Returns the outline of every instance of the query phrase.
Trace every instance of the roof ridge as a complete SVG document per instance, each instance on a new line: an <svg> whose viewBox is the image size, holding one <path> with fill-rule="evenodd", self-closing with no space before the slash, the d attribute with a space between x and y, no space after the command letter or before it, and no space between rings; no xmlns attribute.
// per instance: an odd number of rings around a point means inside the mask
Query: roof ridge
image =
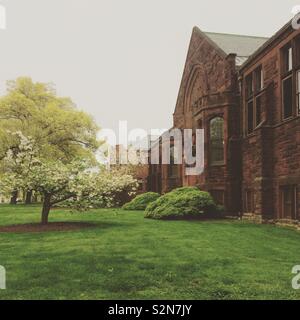
<svg viewBox="0 0 300 320"><path fill-rule="evenodd" d="M224 33L218 32L202 31L206 34L207 34L224 35L240 37L244 37L260 39L269 39L269 37L258 36L250 35L235 34L231 33Z"/></svg>
<svg viewBox="0 0 300 320"><path fill-rule="evenodd" d="M211 43L215 48L217 50L223 55L224 55L224 57L228 55L219 45L220 44L218 44L210 37L209 36L207 33L202 31L198 26L194 26L192 35L193 37L194 32L199 33L204 37L205 37L205 39Z"/></svg>
<svg viewBox="0 0 300 320"><path fill-rule="evenodd" d="M280 35L288 30L290 29L288 28L292 28L292 23L293 19L290 19L286 24L275 33L261 46L249 57L245 63L243 63L242 68L243 68L254 59L262 52L269 46L273 44L279 36Z"/></svg>

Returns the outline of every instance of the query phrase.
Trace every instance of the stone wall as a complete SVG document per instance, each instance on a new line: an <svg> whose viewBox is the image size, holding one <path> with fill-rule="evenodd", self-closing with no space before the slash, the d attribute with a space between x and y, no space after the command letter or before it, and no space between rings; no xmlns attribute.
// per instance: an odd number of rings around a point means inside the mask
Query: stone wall
<svg viewBox="0 0 300 320"><path fill-rule="evenodd" d="M245 203L245 194L247 189L252 189L254 192L254 210L253 214L267 220L273 219L275 221L282 218L281 186L293 185L298 186L297 191L299 194L300 180L300 168L299 164L300 156L300 118L295 113L291 119L287 120L282 120L282 94L281 57L281 49L290 41L299 35L299 31L293 31L289 30L278 37L269 48L264 51L251 63L241 71L241 76L245 82L245 77L261 65L263 69L264 79L264 87L262 109L263 107L263 123L251 134L247 136L246 129L246 102L242 103L242 111L243 141L242 146L243 198ZM298 196L296 205L298 212L298 218L300 215L300 197ZM245 88L243 92L243 97L245 97Z"/></svg>
<svg viewBox="0 0 300 320"><path fill-rule="evenodd" d="M224 204L228 213L239 215L241 211L245 217L257 221L275 221L282 220L282 187L291 185L295 186L297 219L300 217L300 116L296 113L288 120L282 121L282 87L281 64L281 50L286 44L300 35L300 30L296 31L286 27L281 30L268 44L250 58L246 64L238 71L235 65L235 55L227 56L202 33L198 28L194 28L190 43L174 115L174 128L188 128L193 129L202 128L205 132L205 172L198 176L186 176L184 165L178 168L178 176L170 178L168 174L168 165L150 166L149 189L154 189L161 192L166 192L178 186L197 186L220 196L220 192L224 192ZM261 65L264 77L264 87L261 93L262 122L249 136L246 130L245 78ZM212 166L209 157L209 125L211 118L221 116L224 120L224 136L225 160L223 165ZM252 207L252 212L248 212L248 207Z"/></svg>
<svg viewBox="0 0 300 320"><path fill-rule="evenodd" d="M205 135L205 169L203 174L198 176L187 176L185 165L178 166L178 174L175 178L168 175L168 165L162 165L160 169L155 166L151 166L151 176L148 181L153 184L150 188L157 190L157 181L161 178L161 192L166 192L180 186L197 186L203 190L210 191L214 194L224 193L223 203L231 213L238 213L240 209L241 157L239 133L240 128L239 95L237 83L237 76L235 62L235 55L228 56L213 43L198 28L194 28L190 43L174 115L174 127L181 129L204 129ZM211 165L209 158L209 124L211 119L218 116L224 118L224 138L225 160L221 165Z"/></svg>

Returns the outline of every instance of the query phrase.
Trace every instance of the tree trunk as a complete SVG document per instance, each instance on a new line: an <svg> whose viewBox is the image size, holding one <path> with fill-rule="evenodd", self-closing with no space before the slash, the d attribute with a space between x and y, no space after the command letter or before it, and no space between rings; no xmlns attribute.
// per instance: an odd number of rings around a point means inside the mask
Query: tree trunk
<svg viewBox="0 0 300 320"><path fill-rule="evenodd" d="M32 196L32 201L33 203L37 203L38 202L38 198L37 193L34 193L33 198Z"/></svg>
<svg viewBox="0 0 300 320"><path fill-rule="evenodd" d="M51 195L49 194L45 194L44 197L42 212L42 215L41 224L45 225L48 224L48 220L49 214L51 207Z"/></svg>
<svg viewBox="0 0 300 320"><path fill-rule="evenodd" d="M13 191L11 197L10 204L12 205L16 205L17 203L18 191Z"/></svg>
<svg viewBox="0 0 300 320"><path fill-rule="evenodd" d="M25 205L29 205L32 204L32 194L33 194L32 190L29 190L26 192Z"/></svg>

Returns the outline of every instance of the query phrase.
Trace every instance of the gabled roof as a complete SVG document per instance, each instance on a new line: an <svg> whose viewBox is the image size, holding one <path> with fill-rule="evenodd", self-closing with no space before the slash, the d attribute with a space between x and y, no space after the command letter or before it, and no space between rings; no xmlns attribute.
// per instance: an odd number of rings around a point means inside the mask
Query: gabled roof
<svg viewBox="0 0 300 320"><path fill-rule="evenodd" d="M251 36L205 32L201 31L197 26L194 26L190 41L186 60L178 95L174 114L183 114L186 103L186 92L189 85L189 80L193 76L191 73L195 65L197 66L198 60L196 54L199 54L199 50L201 51L201 46L204 40L219 56L219 57L225 60L230 54L236 55L236 65L238 70L244 62L259 48L268 40L268 38Z"/></svg>
<svg viewBox="0 0 300 320"><path fill-rule="evenodd" d="M244 68L255 59L263 52L268 48L271 47L276 44L276 43L281 41L280 37L287 32L291 33L295 31L292 26L292 23L293 19L286 24L270 38L260 47L249 57L241 67L242 70Z"/></svg>
<svg viewBox="0 0 300 320"><path fill-rule="evenodd" d="M236 62L237 66L241 65L259 48L268 40L268 38L262 37L248 36L232 34L215 33L209 32L203 32L208 37L220 48L227 54L236 54L237 56Z"/></svg>

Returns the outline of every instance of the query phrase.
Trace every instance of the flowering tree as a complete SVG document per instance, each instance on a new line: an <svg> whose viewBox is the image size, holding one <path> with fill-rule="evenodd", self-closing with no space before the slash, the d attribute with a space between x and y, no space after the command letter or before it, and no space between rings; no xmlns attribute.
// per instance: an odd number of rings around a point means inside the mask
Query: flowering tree
<svg viewBox="0 0 300 320"><path fill-rule="evenodd" d="M39 154L45 159L55 161L57 160L68 164L75 157L94 159L94 153L101 144L97 137L97 133L99 129L92 117L84 112L77 109L75 105L70 98L59 97L54 90L53 85L44 83L34 82L29 78L21 77L15 80L7 82L7 95L0 97L0 161L4 159L8 150L17 148L18 138L8 133L20 130L28 137L32 137L39 148ZM31 204L32 190L23 190L27 191L25 203ZM15 205L17 198L17 189L12 195L11 203Z"/></svg>
<svg viewBox="0 0 300 320"><path fill-rule="evenodd" d="M8 187L3 189L11 193L15 193L22 188L27 185L27 179L31 170L34 166L39 165L38 154L38 150L36 149L34 141L29 137L24 136L21 131L17 131L12 133L10 131L9 133L14 139L18 140L18 144L15 145L8 150L5 157L0 163L0 169L1 185L5 185Z"/></svg>
<svg viewBox="0 0 300 320"><path fill-rule="evenodd" d="M115 170L109 171L102 167L94 167L86 161L76 159L67 164L60 161L51 161L43 159L38 156L38 150L32 139L26 137L19 132L20 142L17 152L8 151L4 161L4 173L0 183L0 191L11 192L19 187L26 190L34 190L40 193L43 197L43 204L41 222L43 224L47 224L50 211L53 206L66 201L70 207L82 210L101 205L111 206L115 204L115 195L122 191L124 191L130 194L136 191L137 186L137 182L132 176L121 170Z"/></svg>

